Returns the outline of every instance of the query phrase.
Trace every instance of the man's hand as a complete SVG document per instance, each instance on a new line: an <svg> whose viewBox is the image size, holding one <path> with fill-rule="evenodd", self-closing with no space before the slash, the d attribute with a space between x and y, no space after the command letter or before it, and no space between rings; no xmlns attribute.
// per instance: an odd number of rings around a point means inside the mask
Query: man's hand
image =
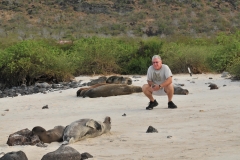
<svg viewBox="0 0 240 160"><path fill-rule="evenodd" d="M156 91L160 89L160 86L156 84L152 84L151 87L153 90L154 91Z"/></svg>

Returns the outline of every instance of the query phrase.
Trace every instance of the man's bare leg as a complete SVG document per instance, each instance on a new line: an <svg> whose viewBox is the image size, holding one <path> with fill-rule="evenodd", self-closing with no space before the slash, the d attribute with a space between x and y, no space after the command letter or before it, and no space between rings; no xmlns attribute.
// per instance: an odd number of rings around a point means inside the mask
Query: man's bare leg
<svg viewBox="0 0 240 160"><path fill-rule="evenodd" d="M169 86L164 87L164 89L167 94L168 98L168 102L172 101L173 96L174 92L174 88L172 83L168 85Z"/></svg>
<svg viewBox="0 0 240 160"><path fill-rule="evenodd" d="M150 91L151 87L147 84L145 84L142 86L142 90L145 95L149 98L149 100L153 102L155 100L152 95L152 92Z"/></svg>

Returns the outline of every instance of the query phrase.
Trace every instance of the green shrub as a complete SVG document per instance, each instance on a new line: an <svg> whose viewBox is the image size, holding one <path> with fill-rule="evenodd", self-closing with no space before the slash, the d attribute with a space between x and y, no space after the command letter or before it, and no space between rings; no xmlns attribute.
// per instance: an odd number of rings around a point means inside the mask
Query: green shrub
<svg viewBox="0 0 240 160"><path fill-rule="evenodd" d="M238 78L239 80L240 78L240 59L238 56L238 58L234 60L232 65L227 68L227 69L231 75Z"/></svg>
<svg viewBox="0 0 240 160"><path fill-rule="evenodd" d="M71 52L70 55L75 64L78 66L76 73L77 75L82 74L103 74L116 73L120 71L121 69L118 62L120 62L123 57L128 55L128 54L132 52L132 48L135 46L131 46L124 41L119 39L116 39L92 37L93 38L83 38L75 42L70 52Z"/></svg>
<svg viewBox="0 0 240 160"><path fill-rule="evenodd" d="M225 70L233 64L234 64L235 59L239 57L240 55L240 32L237 32L236 34L228 36L224 34L221 34L217 37L218 43L220 49L211 56L209 56L208 63L211 64L211 68L216 71L219 72L225 71Z"/></svg>
<svg viewBox="0 0 240 160"><path fill-rule="evenodd" d="M163 48L163 52L162 57L163 63L168 64L171 69L173 73L188 73L188 67L197 69L198 71L203 72L209 71L209 65L207 62L208 56L213 54L217 49L214 45L204 44L204 40L196 39L194 43L194 41L185 39L184 41L182 38L182 44L178 39L177 42L175 42L165 43L164 47Z"/></svg>
<svg viewBox="0 0 240 160"><path fill-rule="evenodd" d="M53 77L60 81L69 80L74 70L74 68L69 60L69 56L66 56L64 52L56 47L50 46L50 43L42 40L38 41L23 41L9 47L5 49L1 56L1 81L5 81L11 85L15 85L19 83L26 82L26 79L29 84L34 83L34 79L42 76Z"/></svg>
<svg viewBox="0 0 240 160"><path fill-rule="evenodd" d="M160 55L162 54L162 50L163 42L159 39L155 37L144 40L143 40L138 43L138 47L136 51L137 52L132 52L131 56L130 54L128 60L126 60L124 65L124 70L126 74L146 74L148 68L151 64L151 59L153 55Z"/></svg>
<svg viewBox="0 0 240 160"><path fill-rule="evenodd" d="M173 73L188 73L187 67L196 68L200 71L205 72L209 71L220 72L225 70L230 72L233 75L239 76L240 54L240 32L232 35L221 34L214 39L202 38L197 39L181 36L174 37L163 40L155 37L145 39L129 38L124 37L118 38L103 38L97 37L74 39L73 43L61 45L51 40L29 40L18 42L11 42L0 45L0 79L1 83L7 83L10 85L17 85L27 80L28 85L33 84L40 76L51 77L60 81L68 81L72 75L77 76L85 74L87 75L96 74L110 74L114 73L123 74L146 74L148 67L152 64L151 59L153 55L161 55L163 63L168 65L171 69Z"/></svg>

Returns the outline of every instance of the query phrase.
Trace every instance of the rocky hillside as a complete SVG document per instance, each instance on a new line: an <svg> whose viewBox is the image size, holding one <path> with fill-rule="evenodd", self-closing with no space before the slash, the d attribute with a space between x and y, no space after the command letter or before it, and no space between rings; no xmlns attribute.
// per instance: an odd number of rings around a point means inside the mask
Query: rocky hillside
<svg viewBox="0 0 240 160"><path fill-rule="evenodd" d="M233 33L240 29L240 0L110 0L24 0L0 0L0 37L17 37L21 39L38 38L53 38L58 40L63 39L72 39L84 36L100 35L101 36L129 36L133 37L152 36L158 36L163 37L175 35L185 35L194 37L213 36L220 32Z"/></svg>

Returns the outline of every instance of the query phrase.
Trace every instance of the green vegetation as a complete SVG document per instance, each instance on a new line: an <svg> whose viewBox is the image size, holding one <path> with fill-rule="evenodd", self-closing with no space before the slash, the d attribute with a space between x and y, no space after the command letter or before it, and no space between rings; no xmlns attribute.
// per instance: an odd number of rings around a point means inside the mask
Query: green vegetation
<svg viewBox="0 0 240 160"><path fill-rule="evenodd" d="M42 76L56 79L58 81L69 81L72 76L99 74L107 75L112 73L123 74L146 74L148 68L151 64L151 57L157 53L162 57L163 63L168 64L174 74L179 73L187 73L187 66L193 69L197 72L217 72L228 71L235 76L240 77L240 32L230 35L220 34L215 38L193 38L180 36L167 39L162 39L155 37L146 39L134 38L105 38L95 37L75 39L69 43L64 44L60 44L53 40L25 40L17 42L9 40L9 43L5 43L0 46L0 78L2 83L7 83L10 85L17 85L26 81L28 85L33 84L36 79Z"/></svg>

